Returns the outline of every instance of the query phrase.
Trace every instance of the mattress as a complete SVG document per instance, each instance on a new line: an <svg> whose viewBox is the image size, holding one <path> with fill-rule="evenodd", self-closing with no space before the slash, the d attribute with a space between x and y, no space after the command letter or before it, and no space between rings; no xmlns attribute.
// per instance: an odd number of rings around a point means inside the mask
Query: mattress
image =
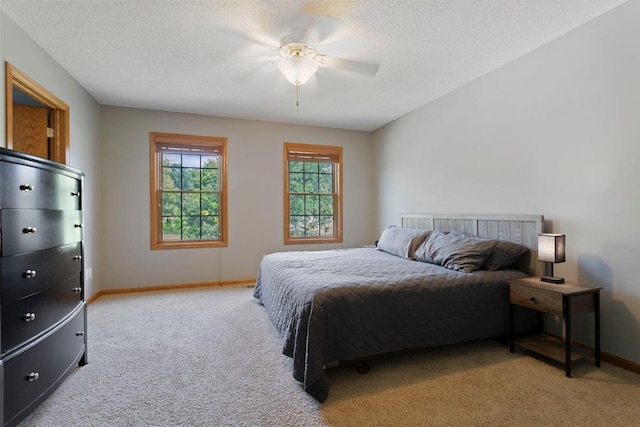
<svg viewBox="0 0 640 427"><path fill-rule="evenodd" d="M273 253L264 257L261 263L253 296L261 302L283 339L283 354L293 358L293 376L303 384L305 390L321 403L327 398L329 389L325 368L338 362L404 349L448 344L508 334L509 318L508 280L527 276L520 271L508 269L491 272L482 270L466 273L447 269L437 265L409 260L371 248L356 248L339 250ZM534 327L535 317L527 316L524 320L518 318L519 329Z"/></svg>

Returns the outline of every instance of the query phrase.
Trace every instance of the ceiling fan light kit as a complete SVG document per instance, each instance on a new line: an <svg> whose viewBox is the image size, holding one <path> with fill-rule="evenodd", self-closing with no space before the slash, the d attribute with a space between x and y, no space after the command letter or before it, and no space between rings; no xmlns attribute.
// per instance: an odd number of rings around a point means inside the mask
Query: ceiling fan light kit
<svg viewBox="0 0 640 427"><path fill-rule="evenodd" d="M318 71L319 67L336 68L371 76L375 75L378 70L378 66L359 62L341 58L330 58L321 53L317 49L317 41L312 40L306 30L297 27L291 29L289 33L280 39L280 46L276 49L279 53L278 64L278 69L287 80L296 87L296 106L299 106L298 97L298 91L300 86L308 82L314 75Z"/></svg>
<svg viewBox="0 0 640 427"><path fill-rule="evenodd" d="M287 80L294 85L298 86L306 83L317 70L318 65L315 59L315 50L303 45L292 44L281 47L281 53L282 59L278 62L278 67Z"/></svg>

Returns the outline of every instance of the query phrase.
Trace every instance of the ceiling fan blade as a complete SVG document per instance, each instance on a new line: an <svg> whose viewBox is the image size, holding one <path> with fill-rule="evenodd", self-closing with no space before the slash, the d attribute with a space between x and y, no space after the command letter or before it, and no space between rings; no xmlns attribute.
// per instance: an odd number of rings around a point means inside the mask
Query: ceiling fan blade
<svg viewBox="0 0 640 427"><path fill-rule="evenodd" d="M278 73L280 74L276 66L270 62L262 62L257 62L259 63L251 62L245 62L241 67L243 70L239 72L235 72L231 80L241 85L250 84L258 84L263 81L271 79L276 79Z"/></svg>
<svg viewBox="0 0 640 427"><path fill-rule="evenodd" d="M317 88L317 91L312 91L318 95L316 96L333 97L339 97L352 90L353 90L362 84L367 79L357 79L352 72L337 69L324 69L317 72L314 76L314 81L310 80L309 83L313 83L308 89L307 87L308 83L303 86L305 90Z"/></svg>
<svg viewBox="0 0 640 427"><path fill-rule="evenodd" d="M299 28L305 32L306 40L310 45L314 45L338 38L337 34L343 27L342 23L338 18L321 13L317 13L313 11L303 11L305 12L292 14L282 17L279 21L278 27L286 31Z"/></svg>
<svg viewBox="0 0 640 427"><path fill-rule="evenodd" d="M263 50L277 50L279 47L279 40L273 38L264 34L258 33L250 35L244 32L229 28L221 28L215 35L227 40L222 42L233 46L239 43L246 46L251 49Z"/></svg>
<svg viewBox="0 0 640 427"><path fill-rule="evenodd" d="M301 22L297 25L306 30L311 40L313 40L316 45L328 42L337 39L339 31L342 29L343 25L341 21L334 17L322 14L306 14L301 17Z"/></svg>
<svg viewBox="0 0 640 427"><path fill-rule="evenodd" d="M268 40L248 35L232 29L223 29L218 32L219 38L219 45L212 49L211 55L212 65L217 66L252 64L259 64L265 62L272 62L279 58L278 53L279 45Z"/></svg>
<svg viewBox="0 0 640 427"><path fill-rule="evenodd" d="M295 86L293 85L279 72L279 76L271 91L272 94L276 95L280 95L290 91L294 94L293 90L295 90Z"/></svg>
<svg viewBox="0 0 640 427"><path fill-rule="evenodd" d="M378 65L365 63L346 59L328 56L320 56L319 61L320 65L329 68L334 68L342 70L349 71L373 77L377 74L379 67Z"/></svg>

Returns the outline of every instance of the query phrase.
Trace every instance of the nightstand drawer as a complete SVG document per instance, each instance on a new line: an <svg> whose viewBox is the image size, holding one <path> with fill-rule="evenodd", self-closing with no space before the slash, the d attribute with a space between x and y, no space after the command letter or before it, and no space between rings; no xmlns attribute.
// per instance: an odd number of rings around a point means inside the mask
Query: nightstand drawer
<svg viewBox="0 0 640 427"><path fill-rule="evenodd" d="M545 290L532 288L527 286L523 286L511 283L510 288L510 299L511 303L530 308L542 312L555 315L563 316L562 294L550 292Z"/></svg>

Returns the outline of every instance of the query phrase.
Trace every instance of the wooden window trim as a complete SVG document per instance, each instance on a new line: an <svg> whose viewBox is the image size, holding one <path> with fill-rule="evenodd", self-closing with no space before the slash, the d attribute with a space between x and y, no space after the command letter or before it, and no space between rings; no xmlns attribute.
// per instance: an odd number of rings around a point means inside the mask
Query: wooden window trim
<svg viewBox="0 0 640 427"><path fill-rule="evenodd" d="M301 244L342 243L343 239L343 227L342 223L343 211L343 195L342 180L343 172L342 147L334 146L317 145L285 142L283 152L283 183L284 187L283 208L283 221L284 245ZM337 166L335 170L335 185L338 190L336 203L334 209L334 225L336 232L335 236L294 237L290 236L290 208L289 185L289 166L290 152L296 152L296 151L313 153L334 162Z"/></svg>
<svg viewBox="0 0 640 427"><path fill-rule="evenodd" d="M178 249L228 247L227 194L227 138L217 137L150 132L150 224L151 250L166 249ZM220 240L214 240L162 241L161 201L159 197L161 178L161 171L159 159L160 153L156 153L156 145L168 142L183 145L194 145L219 146L222 159L221 165L222 171L220 175L221 183L220 234Z"/></svg>

